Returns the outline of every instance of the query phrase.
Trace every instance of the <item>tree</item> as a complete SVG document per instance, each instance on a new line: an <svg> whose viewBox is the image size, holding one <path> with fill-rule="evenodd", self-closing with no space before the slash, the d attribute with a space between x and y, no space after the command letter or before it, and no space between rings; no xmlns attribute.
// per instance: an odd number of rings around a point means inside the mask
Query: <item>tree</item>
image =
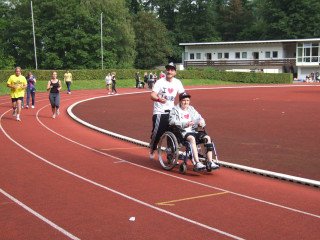
<svg viewBox="0 0 320 240"><path fill-rule="evenodd" d="M261 34L263 38L268 39L287 39L306 38L319 37L320 33L319 25L320 19L320 2L317 0L256 0L255 3L258 7L257 15L263 17L259 24L263 25L262 33Z"/></svg>
<svg viewBox="0 0 320 240"><path fill-rule="evenodd" d="M0 32L2 33L0 36L0 69L9 69L13 68L15 64L15 60L13 56L11 56L8 52L8 47L9 43L7 39L7 34L8 34L7 30L9 25L9 21L6 20L10 17L11 9L9 5L4 2L0 2Z"/></svg>
<svg viewBox="0 0 320 240"><path fill-rule="evenodd" d="M177 22L175 28L176 35L176 39L180 42L202 42L215 41L220 39L220 38L216 29L216 25L215 18L216 20L215 6L213 0L197 0L193 1L182 1L179 7L179 13L177 16Z"/></svg>
<svg viewBox="0 0 320 240"><path fill-rule="evenodd" d="M143 10L143 0L126 0L126 5L129 10L130 14L134 14L133 15L138 13L139 12Z"/></svg>
<svg viewBox="0 0 320 240"><path fill-rule="evenodd" d="M46 1L34 0L33 5L39 66L44 69L81 68L97 68L101 67L101 59L100 14L103 13L104 19L103 31L104 35L103 39L103 43L105 47L104 56L106 67L132 67L134 62L136 52L135 51L134 34L128 9L125 6L125 0L95 0L91 1L85 0L48 0ZM24 67L34 67L33 43L30 4L30 0L21 0L19 1L9 1L12 7L12 14L9 20L10 24L6 32L6 36L10 43L8 47L10 55L14 56L18 64Z"/></svg>
<svg viewBox="0 0 320 240"><path fill-rule="evenodd" d="M231 0L227 1L217 1L217 6L218 16L217 20L218 24L218 29L220 33L223 40L226 41L244 40L243 33L246 29L250 27L254 20L252 13L251 2L246 0Z"/></svg>
<svg viewBox="0 0 320 240"><path fill-rule="evenodd" d="M178 13L178 8L181 0L146 0L144 4L146 11L150 11L156 14L159 18L165 25L166 27L169 31L173 31L175 28L176 21L176 17Z"/></svg>
<svg viewBox="0 0 320 240"><path fill-rule="evenodd" d="M172 53L171 39L169 37L168 32L163 23L156 18L154 14L150 13L143 12L139 12L135 18L134 23L134 27L136 36L137 52L138 54L136 58L135 65L137 68L141 68L145 69L152 68L159 65L167 63L167 59Z"/></svg>

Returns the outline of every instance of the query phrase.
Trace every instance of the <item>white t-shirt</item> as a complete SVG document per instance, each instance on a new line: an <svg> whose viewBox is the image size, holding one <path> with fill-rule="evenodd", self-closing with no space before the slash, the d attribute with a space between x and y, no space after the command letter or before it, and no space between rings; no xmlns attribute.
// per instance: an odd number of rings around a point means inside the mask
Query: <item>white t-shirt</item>
<svg viewBox="0 0 320 240"><path fill-rule="evenodd" d="M106 84L111 84L112 82L112 77L107 75L105 79Z"/></svg>
<svg viewBox="0 0 320 240"><path fill-rule="evenodd" d="M180 108L178 108L178 111L180 116L180 120L182 124L182 125L186 125L187 123L191 121L191 115L188 110L189 109L183 110ZM183 129L188 133L191 132L193 132L192 129L192 125L186 128Z"/></svg>
<svg viewBox="0 0 320 240"><path fill-rule="evenodd" d="M180 80L173 78L171 82L167 81L166 78L160 78L155 84L152 90L154 92L156 92L159 97L167 99L166 103L154 102L154 105L153 114L164 114L166 110L170 110L174 107L174 103L176 95L181 93L185 91L183 86Z"/></svg>

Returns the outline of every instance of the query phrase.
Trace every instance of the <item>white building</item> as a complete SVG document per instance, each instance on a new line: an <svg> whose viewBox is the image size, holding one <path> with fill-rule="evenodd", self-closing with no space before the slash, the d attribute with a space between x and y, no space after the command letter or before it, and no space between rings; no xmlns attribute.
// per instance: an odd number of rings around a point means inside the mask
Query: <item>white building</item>
<svg viewBox="0 0 320 240"><path fill-rule="evenodd" d="M299 79L303 79L312 72L320 72L320 38L314 38L312 39L301 39L279 40L251 41L219 42L189 43L180 43L179 45L184 47L184 52L182 57L184 68L191 67L211 67L222 70L233 71L260 71L277 73L290 72Z"/></svg>

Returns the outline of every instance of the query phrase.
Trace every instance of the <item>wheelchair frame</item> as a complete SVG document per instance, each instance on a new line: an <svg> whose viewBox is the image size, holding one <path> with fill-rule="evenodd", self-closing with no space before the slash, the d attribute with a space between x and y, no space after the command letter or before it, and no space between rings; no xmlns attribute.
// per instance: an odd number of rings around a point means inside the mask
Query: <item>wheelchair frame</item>
<svg viewBox="0 0 320 240"><path fill-rule="evenodd" d="M187 161L190 160L192 161L193 165L195 165L194 157L192 150L191 145L188 141L183 139L178 129L171 128L162 135L158 144L158 159L162 167L166 170L172 170L175 166L179 166L179 172L185 174L187 170ZM211 163L207 159L206 152L206 148L204 147L204 143L197 142L198 153L199 159L206 167L207 173L212 171L211 167ZM217 163L218 159L218 155L213 140L212 142L213 146L212 155L213 160ZM177 161L182 160L180 164ZM185 151L181 151L184 147Z"/></svg>

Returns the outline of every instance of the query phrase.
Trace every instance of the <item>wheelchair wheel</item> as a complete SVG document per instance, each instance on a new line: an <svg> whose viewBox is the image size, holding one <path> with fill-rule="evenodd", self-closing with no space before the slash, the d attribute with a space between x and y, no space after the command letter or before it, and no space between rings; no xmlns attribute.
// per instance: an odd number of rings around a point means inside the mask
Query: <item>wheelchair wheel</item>
<svg viewBox="0 0 320 240"><path fill-rule="evenodd" d="M178 159L179 152L178 143L177 139L173 133L167 131L162 135L158 144L158 155L159 161L162 167L166 170L170 170L175 167Z"/></svg>

